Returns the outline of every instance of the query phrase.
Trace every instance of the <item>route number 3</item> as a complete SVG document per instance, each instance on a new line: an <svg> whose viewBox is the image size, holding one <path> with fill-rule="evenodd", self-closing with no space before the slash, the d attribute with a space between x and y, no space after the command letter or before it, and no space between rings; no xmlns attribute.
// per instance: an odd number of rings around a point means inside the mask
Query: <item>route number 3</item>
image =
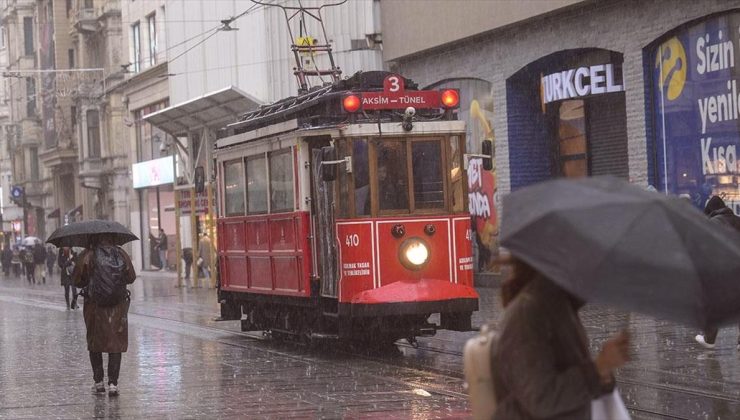
<svg viewBox="0 0 740 420"><path fill-rule="evenodd" d="M346 236L345 241L345 245L348 247L358 247L360 242L358 234L350 234Z"/></svg>
<svg viewBox="0 0 740 420"><path fill-rule="evenodd" d="M398 92L400 89L400 81L398 77L396 76L392 76L388 78L390 85L389 91L392 92Z"/></svg>

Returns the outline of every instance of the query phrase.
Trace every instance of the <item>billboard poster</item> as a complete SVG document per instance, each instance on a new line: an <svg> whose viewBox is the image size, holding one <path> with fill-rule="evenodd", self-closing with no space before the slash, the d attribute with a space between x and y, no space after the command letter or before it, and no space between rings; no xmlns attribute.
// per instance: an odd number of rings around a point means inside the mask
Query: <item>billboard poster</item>
<svg viewBox="0 0 740 420"><path fill-rule="evenodd" d="M36 90L41 93L41 108L42 114L44 143L47 148L54 148L57 144L56 121L55 115L56 105L56 76L55 72L40 72L41 89ZM41 70L53 70L55 65L54 25L53 12L53 1L39 2L39 62Z"/></svg>
<svg viewBox="0 0 740 420"><path fill-rule="evenodd" d="M498 253L498 237L499 233L497 209L497 189L495 159L494 155L494 168L490 171L483 169L482 160L477 158L470 159L467 172L468 178L468 210L471 215L472 228L475 233L474 247L476 258L475 271L489 271L493 269L493 259ZM466 122L466 145L467 153L480 153L482 140L493 140L495 149L495 142L492 122L493 114L493 101L492 86L490 82L476 78L457 78L440 81L423 89L431 89L455 88L460 90L460 102L459 119Z"/></svg>
<svg viewBox="0 0 740 420"><path fill-rule="evenodd" d="M649 51L647 64L652 77L651 103L654 117L652 147L655 153L653 163L655 186L658 190L686 196L700 209L712 195L720 195L736 213L740 213L740 166L736 160L740 142L740 43L740 11L718 15L712 16L698 23L680 28L662 40Z"/></svg>

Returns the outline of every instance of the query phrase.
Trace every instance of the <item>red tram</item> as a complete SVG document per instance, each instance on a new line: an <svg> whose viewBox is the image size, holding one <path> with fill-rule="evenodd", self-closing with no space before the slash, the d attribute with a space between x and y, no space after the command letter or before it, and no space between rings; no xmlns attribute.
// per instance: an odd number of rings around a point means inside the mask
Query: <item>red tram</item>
<svg viewBox="0 0 740 420"><path fill-rule="evenodd" d="M412 81L388 72L361 72L347 79L257 109L226 128L215 143L214 154L217 164L220 207L218 222L219 300L223 320L241 320L242 330L259 330L308 338L333 337L386 342L434 334L437 329L470 330L472 312L478 310L478 293L474 290L470 218L468 213L465 171L465 123L457 119L458 91L420 91ZM438 324L430 322L431 314L440 313Z"/></svg>

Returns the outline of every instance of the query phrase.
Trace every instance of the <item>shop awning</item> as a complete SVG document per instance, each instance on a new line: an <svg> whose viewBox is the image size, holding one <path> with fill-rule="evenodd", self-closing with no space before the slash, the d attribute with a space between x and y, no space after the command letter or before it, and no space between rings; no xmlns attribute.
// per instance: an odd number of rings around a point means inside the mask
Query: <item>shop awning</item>
<svg viewBox="0 0 740 420"><path fill-rule="evenodd" d="M193 131L205 128L216 130L221 128L228 124L236 121L240 115L257 107L261 102L235 87L230 86L224 88L144 116L143 119L174 137L182 137Z"/></svg>

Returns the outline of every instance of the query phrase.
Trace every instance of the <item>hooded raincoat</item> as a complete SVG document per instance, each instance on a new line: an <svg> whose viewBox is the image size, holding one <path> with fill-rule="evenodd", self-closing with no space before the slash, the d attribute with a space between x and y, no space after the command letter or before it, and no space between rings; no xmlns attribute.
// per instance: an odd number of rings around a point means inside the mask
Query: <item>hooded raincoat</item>
<svg viewBox="0 0 740 420"><path fill-rule="evenodd" d="M99 306L87 296L84 301L83 316L86 323L88 351L102 353L122 353L127 351L128 343L128 330L127 317L130 301L128 297L124 299L119 303L113 306ZM86 287L90 282L94 282L92 266L94 262L95 253L91 250L87 250L77 258L79 262L75 267L73 275L74 282L77 287ZM126 284L132 284L136 277L135 270L131 261L125 251L121 250L126 262L124 277Z"/></svg>

